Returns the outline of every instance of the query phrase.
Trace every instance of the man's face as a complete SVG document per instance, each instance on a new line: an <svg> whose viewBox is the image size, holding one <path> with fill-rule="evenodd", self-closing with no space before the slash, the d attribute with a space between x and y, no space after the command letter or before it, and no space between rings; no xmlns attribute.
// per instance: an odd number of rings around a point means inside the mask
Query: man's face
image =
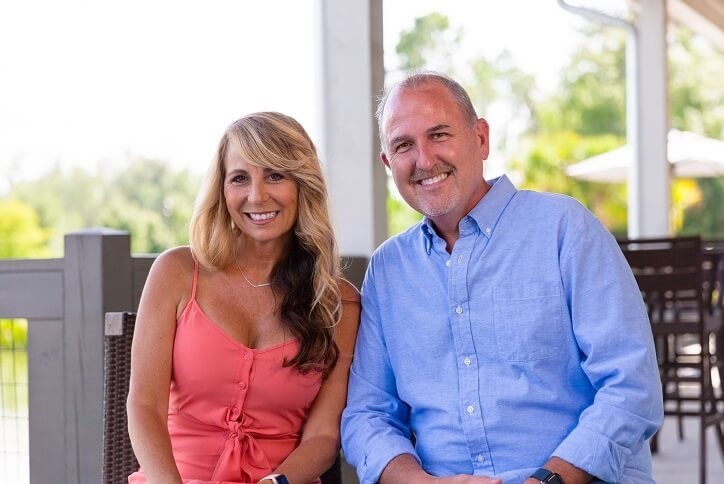
<svg viewBox="0 0 724 484"><path fill-rule="evenodd" d="M437 82L430 82L420 86L394 91L388 100L381 123L386 143L381 154L382 162L390 168L399 192L409 205L427 216L440 228L456 228L461 218L469 212L486 192L487 186L482 180L482 161L488 157L488 125L484 119L477 120L472 126L448 90Z"/></svg>

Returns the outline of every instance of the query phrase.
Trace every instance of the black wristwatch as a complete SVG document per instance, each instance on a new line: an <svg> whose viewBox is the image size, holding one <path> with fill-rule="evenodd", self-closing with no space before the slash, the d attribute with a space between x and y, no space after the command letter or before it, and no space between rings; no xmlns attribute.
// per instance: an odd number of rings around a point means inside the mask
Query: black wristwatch
<svg viewBox="0 0 724 484"><path fill-rule="evenodd" d="M549 484L564 484L564 482L560 476L560 475L545 468L540 468L529 477L539 480L542 483Z"/></svg>

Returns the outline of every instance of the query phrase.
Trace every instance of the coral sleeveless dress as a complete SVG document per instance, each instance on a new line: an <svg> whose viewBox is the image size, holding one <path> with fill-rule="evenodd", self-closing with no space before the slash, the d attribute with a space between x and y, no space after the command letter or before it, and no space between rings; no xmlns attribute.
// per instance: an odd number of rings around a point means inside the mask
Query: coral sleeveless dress
<svg viewBox="0 0 724 484"><path fill-rule="evenodd" d="M303 375L293 367L282 367L284 360L294 358L300 346L295 339L269 348L251 349L233 340L202 311L195 299L198 274L198 262L194 270L191 298L178 319L174 343L168 419L168 427L175 461L185 483L254 483L274 470L299 444L304 422L321 385L321 373L313 371ZM129 483L148 483L142 469L128 477Z"/></svg>

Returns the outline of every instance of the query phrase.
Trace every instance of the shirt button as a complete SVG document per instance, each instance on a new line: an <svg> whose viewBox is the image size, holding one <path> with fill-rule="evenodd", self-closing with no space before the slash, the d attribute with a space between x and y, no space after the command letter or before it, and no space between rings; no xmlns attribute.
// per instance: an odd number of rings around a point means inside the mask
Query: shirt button
<svg viewBox="0 0 724 484"><path fill-rule="evenodd" d="M463 311L462 307L459 305L458 305L455 310L456 314L460 315Z"/></svg>
<svg viewBox="0 0 724 484"><path fill-rule="evenodd" d="M477 461L482 463L483 461L484 463L485 459L484 455L480 454L477 457Z"/></svg>
<svg viewBox="0 0 724 484"><path fill-rule="evenodd" d="M485 233L486 235L490 235L492 231L490 227L486 227L485 229Z"/></svg>
<svg viewBox="0 0 724 484"><path fill-rule="evenodd" d="M461 263L462 261L462 255L459 255L458 259L458 263Z"/></svg>
<svg viewBox="0 0 724 484"><path fill-rule="evenodd" d="M244 382L240 382L239 385L240 388L242 389L246 388L246 383Z"/></svg>
<svg viewBox="0 0 724 484"><path fill-rule="evenodd" d="M465 365L468 366L470 365L472 360L468 357L465 357L464 362Z"/></svg>
<svg viewBox="0 0 724 484"><path fill-rule="evenodd" d="M472 414L474 411L474 407L472 405L468 405L466 409L467 413Z"/></svg>
<svg viewBox="0 0 724 484"><path fill-rule="evenodd" d="M445 263L446 266L449 267L451 266L451 261L448 259Z"/></svg>
<svg viewBox="0 0 724 484"><path fill-rule="evenodd" d="M243 355L243 359L245 360L249 360L251 356L249 352L245 352Z"/></svg>

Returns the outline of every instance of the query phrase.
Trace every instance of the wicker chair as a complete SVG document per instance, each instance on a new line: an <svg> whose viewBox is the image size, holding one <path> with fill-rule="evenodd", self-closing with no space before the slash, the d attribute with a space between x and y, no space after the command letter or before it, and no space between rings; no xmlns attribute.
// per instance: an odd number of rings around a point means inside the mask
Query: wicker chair
<svg viewBox="0 0 724 484"><path fill-rule="evenodd" d="M117 484L126 483L128 475L137 470L139 465L132 448L127 428L126 399L128 395L130 372L130 351L136 317L135 313L125 312L106 313L105 320L104 355L104 374L103 445L102 460L104 484ZM339 454L332 467L321 476L322 484L342 484L340 455Z"/></svg>

